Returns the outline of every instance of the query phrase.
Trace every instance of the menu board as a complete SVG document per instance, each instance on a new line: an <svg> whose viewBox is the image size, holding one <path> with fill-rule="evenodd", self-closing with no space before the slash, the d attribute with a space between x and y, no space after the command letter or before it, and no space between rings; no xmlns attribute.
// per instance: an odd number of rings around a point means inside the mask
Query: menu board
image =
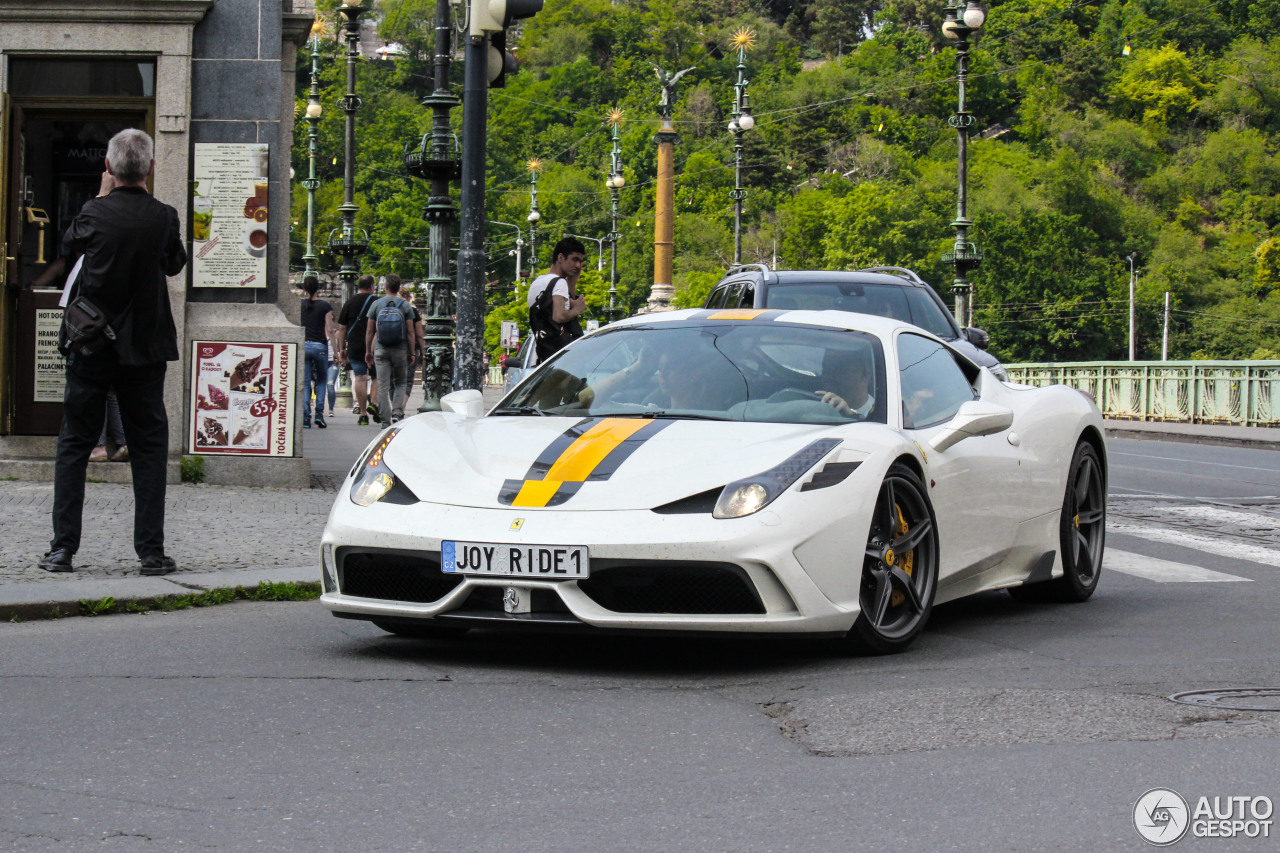
<svg viewBox="0 0 1280 853"><path fill-rule="evenodd" d="M64 310L60 308L38 308L35 312L35 345L33 403L62 403L64 399L65 379L65 360L58 348L58 339Z"/></svg>
<svg viewBox="0 0 1280 853"><path fill-rule="evenodd" d="M269 149L267 143L195 143L194 148L194 190L191 225L193 287L265 288L268 235L268 177Z"/></svg>
<svg viewBox="0 0 1280 853"><path fill-rule="evenodd" d="M193 348L191 383L191 420L188 445L190 453L274 456L293 456L294 371L298 349L297 344L278 343L194 341Z"/></svg>

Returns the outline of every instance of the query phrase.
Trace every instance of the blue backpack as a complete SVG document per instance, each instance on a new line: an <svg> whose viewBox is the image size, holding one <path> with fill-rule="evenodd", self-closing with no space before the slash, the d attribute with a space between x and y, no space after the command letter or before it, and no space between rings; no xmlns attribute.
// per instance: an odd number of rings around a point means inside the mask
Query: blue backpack
<svg viewBox="0 0 1280 853"><path fill-rule="evenodd" d="M406 324L404 315L400 308L400 299L389 302L380 309L376 318L376 333L378 342L384 347L393 347L402 345L406 339Z"/></svg>

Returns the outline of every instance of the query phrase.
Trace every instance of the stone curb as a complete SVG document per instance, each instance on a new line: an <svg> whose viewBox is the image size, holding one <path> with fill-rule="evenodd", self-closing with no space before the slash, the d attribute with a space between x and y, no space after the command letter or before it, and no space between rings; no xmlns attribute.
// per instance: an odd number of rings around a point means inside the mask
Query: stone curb
<svg viewBox="0 0 1280 853"><path fill-rule="evenodd" d="M1234 435L1207 433L1197 433L1159 430L1132 426L1119 426L1109 421L1104 426L1107 438L1115 438L1145 440L1157 440L1204 445L1250 448L1257 449L1280 450L1280 435L1273 437L1266 435L1265 428L1249 428L1258 430L1261 435ZM1280 430L1270 430L1279 434Z"/></svg>
<svg viewBox="0 0 1280 853"><path fill-rule="evenodd" d="M148 603L167 597L187 595L219 588L255 587L262 582L319 585L320 566L305 566L266 570L235 570L223 572L181 573L160 577L96 578L55 582L25 582L0 584L0 619L21 621L46 619L56 607L62 617L81 616L79 603L83 600L97 601L110 596L119 606L131 603Z"/></svg>

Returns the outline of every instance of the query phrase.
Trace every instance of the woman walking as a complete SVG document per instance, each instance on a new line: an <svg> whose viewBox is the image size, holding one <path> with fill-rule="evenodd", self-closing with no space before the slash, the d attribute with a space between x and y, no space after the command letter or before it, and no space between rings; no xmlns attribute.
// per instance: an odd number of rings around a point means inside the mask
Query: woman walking
<svg viewBox="0 0 1280 853"><path fill-rule="evenodd" d="M305 331L305 346L303 402L303 428L308 429L312 426L311 403L313 388L316 399L315 427L324 429L327 425L324 419L328 378L329 348L336 332L332 309L329 303L315 298L319 287L318 277L308 276L304 281L306 296L301 305L301 321Z"/></svg>

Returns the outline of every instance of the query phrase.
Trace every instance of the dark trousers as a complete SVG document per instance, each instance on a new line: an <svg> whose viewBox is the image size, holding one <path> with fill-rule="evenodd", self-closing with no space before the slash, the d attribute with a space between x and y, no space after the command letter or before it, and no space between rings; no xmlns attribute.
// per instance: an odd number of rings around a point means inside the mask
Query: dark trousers
<svg viewBox="0 0 1280 853"><path fill-rule="evenodd" d="M164 402L165 362L140 366L120 365L113 351L87 358L71 358L67 367L63 422L59 436L55 467L53 521L54 535L50 549L66 549L76 553L80 544L88 458L102 431L108 390L115 389L130 457L135 505L134 524L134 546L139 558L164 555L164 521L168 440L168 422Z"/></svg>

